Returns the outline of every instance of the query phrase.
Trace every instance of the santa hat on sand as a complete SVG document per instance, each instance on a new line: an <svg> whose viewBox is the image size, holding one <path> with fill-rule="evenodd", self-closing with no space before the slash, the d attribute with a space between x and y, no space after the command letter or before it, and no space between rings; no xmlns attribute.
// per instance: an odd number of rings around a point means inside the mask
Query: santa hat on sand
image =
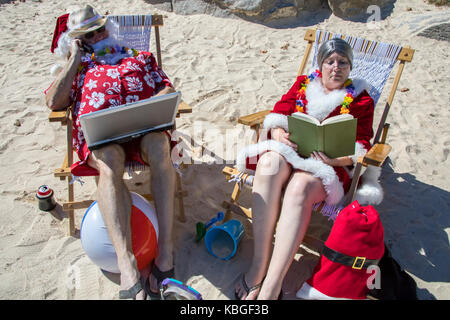
<svg viewBox="0 0 450 320"><path fill-rule="evenodd" d="M296 296L303 299L316 299L320 300L333 299L365 299L369 289L366 281L374 272L368 272L367 268L372 265L377 265L384 253L384 231L378 214L374 207L370 205L362 207L355 201L340 212L334 223L319 261L314 269L313 274L301 287Z"/></svg>

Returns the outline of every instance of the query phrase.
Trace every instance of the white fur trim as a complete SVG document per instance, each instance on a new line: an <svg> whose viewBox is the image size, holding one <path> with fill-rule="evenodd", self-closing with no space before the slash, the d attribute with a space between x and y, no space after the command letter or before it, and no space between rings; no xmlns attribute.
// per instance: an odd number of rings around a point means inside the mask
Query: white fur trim
<svg viewBox="0 0 450 320"><path fill-rule="evenodd" d="M306 89L305 95L308 102L306 108L307 106L307 113L320 121L323 121L344 99L346 95L346 89L334 90L327 94L324 89L321 80L322 79L318 77L309 83Z"/></svg>
<svg viewBox="0 0 450 320"><path fill-rule="evenodd" d="M382 188L378 180L381 173L381 168L373 166L368 166L364 173L361 177L361 184L358 188L355 194L355 198L360 204L371 205L377 205L381 203L384 196Z"/></svg>
<svg viewBox="0 0 450 320"><path fill-rule="evenodd" d="M239 152L237 156L237 169L242 172L246 172L246 158L254 158L256 162L256 156L267 151L274 151L282 155L294 168L312 173L312 175L321 179L328 196L325 200L328 204L336 204L343 198L344 194L343 187L332 167L320 161L311 158L305 159L301 158L292 148L284 144L274 140L267 140L246 147Z"/></svg>
<svg viewBox="0 0 450 320"><path fill-rule="evenodd" d="M307 282L303 282L305 283L301 287L296 294L296 297L300 299L309 300L350 300L352 299L341 298L337 298L329 296L319 291L315 288L310 286Z"/></svg>
<svg viewBox="0 0 450 320"><path fill-rule="evenodd" d="M307 107L307 113L322 122L337 106L341 104L345 97L347 93L345 89L338 90L334 90L327 94L324 89L321 80L321 78L317 77L307 86L305 94L308 102ZM354 79L353 84L355 88L355 97L359 96L363 91L368 89L368 83L363 79Z"/></svg>
<svg viewBox="0 0 450 320"><path fill-rule="evenodd" d="M279 127L285 129L283 130L288 131L288 123L287 116L283 114L275 113L269 113L265 118L263 124L263 128L267 129L271 129Z"/></svg>

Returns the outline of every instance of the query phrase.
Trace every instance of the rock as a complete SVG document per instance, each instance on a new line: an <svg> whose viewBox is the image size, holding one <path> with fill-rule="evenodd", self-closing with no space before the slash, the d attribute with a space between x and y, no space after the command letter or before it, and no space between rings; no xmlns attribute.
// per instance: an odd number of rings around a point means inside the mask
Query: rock
<svg viewBox="0 0 450 320"><path fill-rule="evenodd" d="M337 16L345 19L354 17L359 16L364 16L375 11L371 10L367 13L368 8L377 10L375 6L379 8L380 12L382 8L392 4L393 0L348 0L344 1L340 0L328 0L328 4L333 13Z"/></svg>
<svg viewBox="0 0 450 320"><path fill-rule="evenodd" d="M297 17L303 13L308 12L313 12L317 10L322 9L325 4L326 6L326 1L322 0L282 0L278 1L266 0L214 0L221 8L225 8L234 14L243 17L262 22L288 18Z"/></svg>
<svg viewBox="0 0 450 320"><path fill-rule="evenodd" d="M163 10L170 11L180 14L209 14L222 17L229 16L238 16L250 20L260 22L274 21L282 19L299 17L303 14L314 13L318 10L327 8L326 0L281 0L277 1L269 0L173 0L169 1L161 0L145 0L150 3Z"/></svg>

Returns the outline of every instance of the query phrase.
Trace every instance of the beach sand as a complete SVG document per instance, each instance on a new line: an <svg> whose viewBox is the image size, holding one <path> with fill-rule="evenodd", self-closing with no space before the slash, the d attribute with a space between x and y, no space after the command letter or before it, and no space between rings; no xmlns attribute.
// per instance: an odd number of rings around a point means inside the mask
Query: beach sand
<svg viewBox="0 0 450 320"><path fill-rule="evenodd" d="M176 278L190 285L201 293L204 299L234 299L234 282L248 269L253 248L251 222L239 216L246 231L235 256L228 261L219 260L208 253L203 242L195 243L195 223L209 221L221 208L221 203L230 196L233 185L226 182L221 172L225 164L232 165L237 151L250 136L248 129L236 122L239 116L270 108L290 87L294 81L307 43L302 39L307 28L317 28L410 46L416 50L412 63L406 66L387 121L391 124L388 140L393 149L382 170L381 181L385 194L383 202L376 207L384 225L385 239L394 257L416 280L419 299L450 299L450 255L449 244L450 222L450 162L448 157L450 145L449 41L432 39L417 35L427 28L450 22L449 8L429 5L420 0L398 0L389 17L378 22L367 23L346 21L331 14L302 21L293 27L274 28L240 19L223 18L204 15L180 15L160 10L141 0L112 2L94 2L99 11L116 14L157 13L165 15L164 26L161 31L163 68L194 112L179 119L177 127L184 137L193 139L192 149L197 163L183 169L183 185L189 196L185 199L186 223L176 221L174 230ZM67 219L59 220L48 213L39 211L35 194L40 185L46 184L55 190L56 201L64 201L67 190L66 182L53 177L53 170L62 164L65 145L65 128L47 121L49 111L45 104L43 92L53 80L49 71L56 59L49 51L56 18L78 1L27 1L11 2L0 5L0 24L2 31L0 65L0 136L0 299L118 299L117 276L106 275L86 256L79 239L67 236ZM302 249L296 256L283 285L284 299L295 299L295 292L310 275L319 256ZM85 177L83 186L75 185L77 196L95 198L95 180ZM385 90L376 109L375 124L380 119L382 107L389 93ZM85 210L78 210L76 214L78 228ZM249 205L249 191L242 198ZM145 182L146 174L137 177ZM387 85L394 81L392 74Z"/></svg>

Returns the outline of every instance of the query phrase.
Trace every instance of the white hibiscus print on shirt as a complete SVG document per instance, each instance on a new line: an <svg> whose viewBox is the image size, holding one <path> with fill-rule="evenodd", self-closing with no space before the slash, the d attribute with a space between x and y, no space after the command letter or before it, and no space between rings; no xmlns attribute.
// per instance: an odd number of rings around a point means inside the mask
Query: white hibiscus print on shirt
<svg viewBox="0 0 450 320"><path fill-rule="evenodd" d="M89 101L89 105L92 106L97 109L103 105L105 101L104 96L106 96L102 93L98 92L93 92L91 97L87 95L86 96L86 97Z"/></svg>
<svg viewBox="0 0 450 320"><path fill-rule="evenodd" d="M135 95L130 95L126 97L126 103L130 103L139 101L139 96Z"/></svg>
<svg viewBox="0 0 450 320"><path fill-rule="evenodd" d="M110 78L115 79L120 76L120 74L118 70L119 69L108 69L107 72L107 76L112 77Z"/></svg>
<svg viewBox="0 0 450 320"><path fill-rule="evenodd" d="M153 88L154 90L155 86L155 83L152 77L148 74L147 73L144 77L144 79L149 87Z"/></svg>
<svg viewBox="0 0 450 320"><path fill-rule="evenodd" d="M88 83L84 85L86 87L90 89L88 90L92 90L93 88L97 88L97 80L94 80L90 79Z"/></svg>
<svg viewBox="0 0 450 320"><path fill-rule="evenodd" d="M162 78L158 72L153 71L152 70L151 75L156 83L158 83L162 82L163 79Z"/></svg>
<svg viewBox="0 0 450 320"><path fill-rule="evenodd" d="M109 102L111 107L116 107L121 105L121 103L119 99L110 99L108 100Z"/></svg>
<svg viewBox="0 0 450 320"><path fill-rule="evenodd" d="M143 83L136 77L126 77L125 80L127 81L129 89L130 92L143 91Z"/></svg>

